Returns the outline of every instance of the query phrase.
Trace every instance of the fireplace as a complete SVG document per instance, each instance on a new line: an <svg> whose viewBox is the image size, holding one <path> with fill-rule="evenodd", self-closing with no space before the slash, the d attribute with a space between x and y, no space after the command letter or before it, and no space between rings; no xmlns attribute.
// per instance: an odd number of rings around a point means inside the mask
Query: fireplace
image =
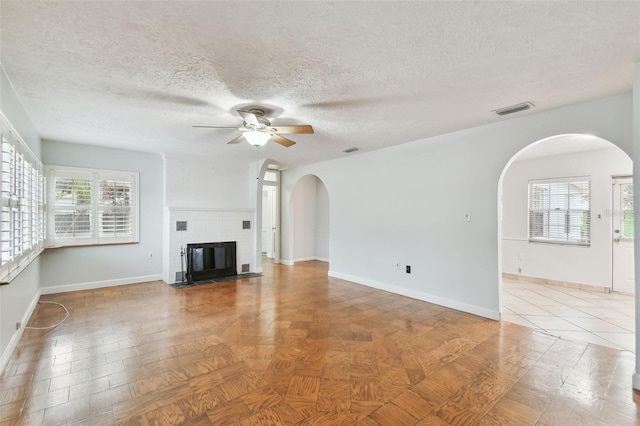
<svg viewBox="0 0 640 426"><path fill-rule="evenodd" d="M187 244L187 280L190 282L237 275L236 258L236 242L212 242L210 243Z"/></svg>

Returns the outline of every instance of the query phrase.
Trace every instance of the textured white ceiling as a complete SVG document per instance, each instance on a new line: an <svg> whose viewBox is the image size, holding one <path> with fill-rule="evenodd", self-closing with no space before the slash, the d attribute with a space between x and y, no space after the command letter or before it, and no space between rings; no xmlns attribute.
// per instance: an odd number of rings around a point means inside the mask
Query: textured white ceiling
<svg viewBox="0 0 640 426"><path fill-rule="evenodd" d="M240 133L232 130L193 129L192 125L239 125L241 121L234 111L240 106L259 105L268 107L273 124L301 123L314 125L316 135L291 135L298 144L288 149L269 142L258 155L293 166L344 156L342 150L355 145L363 152L499 120L490 110L524 101L534 102L536 109L512 117L632 90L632 63L640 59L640 1L440 2L56 2L2 1L0 9L0 60L42 138L173 154L208 156L214 161L253 161L257 150L247 144L225 145Z"/></svg>

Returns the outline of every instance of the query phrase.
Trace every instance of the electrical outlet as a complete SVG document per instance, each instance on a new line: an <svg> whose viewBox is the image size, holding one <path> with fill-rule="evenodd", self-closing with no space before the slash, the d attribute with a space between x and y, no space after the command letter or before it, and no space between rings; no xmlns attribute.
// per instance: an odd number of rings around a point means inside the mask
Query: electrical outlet
<svg viewBox="0 0 640 426"><path fill-rule="evenodd" d="M522 268L518 267L520 268L517 268L518 275L519 274L523 273L522 272Z"/></svg>
<svg viewBox="0 0 640 426"><path fill-rule="evenodd" d="M16 325L16 330L19 330L20 329L22 324L21 325L21 321L17 321L15 325Z"/></svg>
<svg viewBox="0 0 640 426"><path fill-rule="evenodd" d="M464 215L464 221L471 221L471 212L466 212Z"/></svg>
<svg viewBox="0 0 640 426"><path fill-rule="evenodd" d="M410 265L406 265L406 273L409 274L411 273L411 267Z"/></svg>
<svg viewBox="0 0 640 426"><path fill-rule="evenodd" d="M152 252L148 252L148 259L152 259L153 258L153 254Z"/></svg>

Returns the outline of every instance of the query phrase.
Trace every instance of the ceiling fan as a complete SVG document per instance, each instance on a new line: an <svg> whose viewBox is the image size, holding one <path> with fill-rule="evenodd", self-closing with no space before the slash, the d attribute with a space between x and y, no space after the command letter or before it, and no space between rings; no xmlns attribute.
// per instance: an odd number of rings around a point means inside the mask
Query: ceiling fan
<svg viewBox="0 0 640 426"><path fill-rule="evenodd" d="M270 140L271 140L285 147L289 147L297 143L281 135L282 134L313 134L314 131L311 125L272 126L270 121L264 116L265 110L258 108L250 108L246 110L236 110L243 120L243 127L209 126L196 125L195 128L238 129L244 131L241 135L227 143L230 144L236 144L242 141L243 137L249 143L257 147L265 145Z"/></svg>

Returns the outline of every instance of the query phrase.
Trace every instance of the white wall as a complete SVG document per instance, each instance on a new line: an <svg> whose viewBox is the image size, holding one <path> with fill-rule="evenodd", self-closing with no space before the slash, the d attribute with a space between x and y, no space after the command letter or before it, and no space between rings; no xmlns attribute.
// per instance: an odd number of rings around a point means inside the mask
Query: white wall
<svg viewBox="0 0 640 426"><path fill-rule="evenodd" d="M166 206L170 208L176 207L226 209L245 209L253 207L249 192L249 166L217 162L213 159L196 156L186 157L166 155L165 159L166 177Z"/></svg>
<svg viewBox="0 0 640 426"><path fill-rule="evenodd" d="M509 160L522 148L536 141L559 134L586 133L607 139L631 153L631 96L627 94L516 118L506 119L496 118L496 123L404 144L368 153L364 152L343 158L288 170L282 173L283 214L289 216L292 192L299 179L306 174L315 174L325 183L331 200L330 219L330 275L492 318L499 318L499 297L498 188L502 172ZM288 226L290 217L283 217L283 241L291 239L293 229ZM412 274L406 274L403 269L406 264L412 265ZM464 214L471 211L472 221L464 222ZM395 260L404 266L396 270Z"/></svg>
<svg viewBox="0 0 640 426"><path fill-rule="evenodd" d="M17 321L25 321L33 308L35 302L39 296L39 283L40 258L36 258L33 262L12 281L10 285L0 287L0 374L21 332L16 332L15 325ZM39 158L41 154L41 141L23 106L15 92L3 69L0 64L0 110L12 125L34 154Z"/></svg>
<svg viewBox="0 0 640 426"><path fill-rule="evenodd" d="M293 261L309 260L315 257L315 240L316 218L317 177L313 176L304 176L298 183L293 193L292 202L294 218L294 242Z"/></svg>
<svg viewBox="0 0 640 426"><path fill-rule="evenodd" d="M329 232L330 226L329 213L329 196L326 187L320 179L316 179L316 213L315 236L315 256L318 260L329 261L330 254L329 247Z"/></svg>
<svg viewBox="0 0 640 426"><path fill-rule="evenodd" d="M521 275L612 288L612 266L611 262L612 238L611 206L612 189L611 176L632 175L632 162L629 156L616 147L607 149L582 152L513 162L503 177L503 272L518 274L518 268L522 269ZM528 242L528 181L534 179L569 177L574 176L591 176L591 246L556 245ZM544 143L553 144L552 140Z"/></svg>
<svg viewBox="0 0 640 426"><path fill-rule="evenodd" d="M44 164L80 167L132 171L139 172L139 210L140 224L138 244L113 245L86 247L69 247L46 250L41 257L41 284L44 292L68 291L87 287L104 286L160 279L162 268L163 167L162 158L157 154L146 153L52 141L42 141L42 157ZM147 257L152 252L152 258Z"/></svg>

